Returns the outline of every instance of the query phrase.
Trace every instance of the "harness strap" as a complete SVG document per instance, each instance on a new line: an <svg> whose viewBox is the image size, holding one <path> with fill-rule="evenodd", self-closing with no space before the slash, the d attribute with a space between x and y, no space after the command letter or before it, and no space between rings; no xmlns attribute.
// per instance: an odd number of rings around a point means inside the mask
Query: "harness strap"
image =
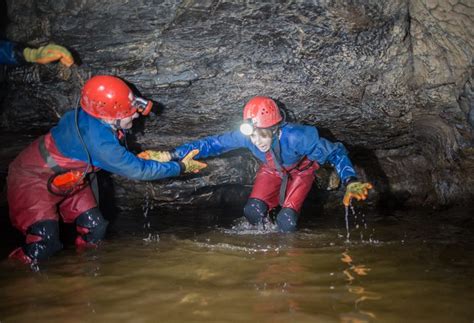
<svg viewBox="0 0 474 323"><path fill-rule="evenodd" d="M59 166L50 153L46 147L45 142L45 138L46 137L42 136L39 141L39 150L40 154L47 165L55 174L54 176L68 172L71 169L66 169ZM96 199L97 205L99 204L99 194L98 183L96 174L93 171L91 174L87 174L90 180L92 190L94 195ZM60 193L52 192L54 194L58 194ZM54 177L51 177L50 180L51 181ZM64 196L68 195L66 192ZM50 185L48 182L48 187Z"/></svg>
<svg viewBox="0 0 474 323"><path fill-rule="evenodd" d="M99 194L99 190L97 174L95 172L91 172L93 173L88 174L88 176L90 183L91 188L94 196L96 200L97 206L99 206L99 199L100 195Z"/></svg>
<svg viewBox="0 0 474 323"><path fill-rule="evenodd" d="M270 152L277 170L280 174L282 178L279 195L279 203L282 207L286 196L286 191L288 183L290 176L290 172L299 167L304 160L303 157L295 166L288 170L285 169L282 165L280 140L277 137L277 143L274 151L271 147ZM303 171L313 166L314 161L312 161L302 169L299 171Z"/></svg>
<svg viewBox="0 0 474 323"><path fill-rule="evenodd" d="M47 165L53 172L57 174L65 172L69 170L63 168L58 165L47 149L45 143L45 138L46 137L42 136L39 141L39 150L40 154Z"/></svg>
<svg viewBox="0 0 474 323"><path fill-rule="evenodd" d="M281 154L280 140L277 138L277 143L275 147L275 152L271 147L270 151L275 165L282 178L282 181L280 186L279 199L279 205L283 205L285 199L289 176L288 172L284 169L282 165Z"/></svg>

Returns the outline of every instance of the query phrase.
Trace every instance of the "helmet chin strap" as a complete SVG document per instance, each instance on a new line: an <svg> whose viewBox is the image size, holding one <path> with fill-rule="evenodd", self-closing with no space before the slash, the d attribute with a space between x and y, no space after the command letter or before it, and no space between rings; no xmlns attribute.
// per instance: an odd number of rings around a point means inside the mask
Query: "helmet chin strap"
<svg viewBox="0 0 474 323"><path fill-rule="evenodd" d="M110 123L109 123L114 130L115 131L117 132L118 138L121 142L122 140L123 145L128 149L126 138L127 131L120 126L120 119L117 119Z"/></svg>
<svg viewBox="0 0 474 323"><path fill-rule="evenodd" d="M279 123L278 125L274 126L272 130L271 129L272 135L272 137L278 139L279 141L281 132L280 125Z"/></svg>
<svg viewBox="0 0 474 323"><path fill-rule="evenodd" d="M122 129L120 125L120 119L116 119L113 124L112 124L115 129L118 130L122 130Z"/></svg>
<svg viewBox="0 0 474 323"><path fill-rule="evenodd" d="M281 109L279 109L280 113L282 116L282 120L277 124L272 127L272 136L277 138L278 140L280 139L281 131L281 126L285 124L287 115L285 111Z"/></svg>

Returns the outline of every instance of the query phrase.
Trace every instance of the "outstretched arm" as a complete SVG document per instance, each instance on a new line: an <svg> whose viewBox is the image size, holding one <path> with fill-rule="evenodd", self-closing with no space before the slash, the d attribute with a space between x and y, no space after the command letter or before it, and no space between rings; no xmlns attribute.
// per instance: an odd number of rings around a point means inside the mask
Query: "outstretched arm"
<svg viewBox="0 0 474 323"><path fill-rule="evenodd" d="M341 180L345 185L352 178L356 178L357 176L351 161L350 160L347 151L342 143L338 142L334 143L326 139L319 136L318 130L314 127L305 127L302 137L299 143L304 154L311 160L317 161L321 165L327 162L333 165Z"/></svg>
<svg viewBox="0 0 474 323"><path fill-rule="evenodd" d="M332 164L336 170L342 182L346 187L346 191L343 199L343 203L345 206L349 206L353 198L360 200L365 200L368 195L368 191L373 188L371 184L358 181L357 176L351 161L349 159L347 151L342 143L337 142L333 143L326 139L320 137L316 128L311 127L306 130L308 134L303 142L307 145L307 154L309 159L314 160L321 164L328 162ZM314 140L307 140L312 137Z"/></svg>
<svg viewBox="0 0 474 323"><path fill-rule="evenodd" d="M217 156L224 153L235 149L247 147L251 144L249 139L243 135L238 131L234 131L232 132L227 132L219 135L207 137L184 144L170 151L161 151L147 150L139 154L138 156L145 159L151 159L163 162L174 160L181 160L191 152L195 150L200 151L194 158L199 159L213 156Z"/></svg>
<svg viewBox="0 0 474 323"><path fill-rule="evenodd" d="M57 61L67 67L74 65L74 60L70 52L64 47L59 45L51 44L37 48L26 47L18 43L5 40L0 40L0 64L11 65L21 65L30 62L30 63L47 64Z"/></svg>
<svg viewBox="0 0 474 323"><path fill-rule="evenodd" d="M5 40L0 40L0 64L5 65L20 65L26 62L22 54L23 47L18 44L17 43Z"/></svg>

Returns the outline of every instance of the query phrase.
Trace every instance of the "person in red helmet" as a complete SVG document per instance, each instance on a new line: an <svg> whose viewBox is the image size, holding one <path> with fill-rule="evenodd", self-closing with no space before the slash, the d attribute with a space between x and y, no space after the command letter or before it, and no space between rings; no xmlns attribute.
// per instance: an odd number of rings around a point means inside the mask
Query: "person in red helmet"
<svg viewBox="0 0 474 323"><path fill-rule="evenodd" d="M288 123L284 119L275 101L268 97L262 96L257 96L248 101L243 110L243 122L239 131L233 131L215 136L206 137L180 146L170 151L145 151L138 155L143 158L165 161L178 160L196 148L200 151L196 158L205 158L211 156L216 156L234 149L247 148L262 163L257 173L252 191L244 209L244 215L251 224L257 224L267 218L269 211L281 205L281 209L276 216L276 223L281 232L291 232L296 230L298 217L303 203L311 188L315 175L315 171L323 164L328 162L333 165L346 188L346 193L343 200L344 205L348 206L353 198L360 200L366 199L368 191L372 188L371 184L358 181L356 173L345 148L341 143L333 143L319 136L317 128L312 126Z"/></svg>
<svg viewBox="0 0 474 323"><path fill-rule="evenodd" d="M124 146L126 131L132 127L134 119L138 118L140 114L147 115L151 110L152 102L135 95L124 81L114 76L101 75L93 77L86 82L82 90L79 107L64 114L57 125L45 135L39 138L17 156L15 160L10 164L7 179L7 193L10 219L14 227L20 230L26 237L24 245L14 250L9 256L27 263L33 263L47 258L62 248L59 236L58 220L60 215L65 223L75 223L77 231L76 245L80 247L96 245L104 236L108 222L102 215L99 209L87 175L102 169L134 180L155 180L178 175L184 172L197 172L207 165L192 159L199 151L192 151L180 162L169 161L163 163L139 158Z"/></svg>

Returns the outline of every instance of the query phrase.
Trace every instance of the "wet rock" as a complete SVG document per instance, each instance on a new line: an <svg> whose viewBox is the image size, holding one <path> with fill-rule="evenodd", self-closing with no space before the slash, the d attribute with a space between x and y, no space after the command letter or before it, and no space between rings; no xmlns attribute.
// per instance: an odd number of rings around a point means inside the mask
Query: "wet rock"
<svg viewBox="0 0 474 323"><path fill-rule="evenodd" d="M74 106L83 81L94 74L117 74L133 84L141 94L160 103L161 109L155 117L147 119L134 136L139 147L167 149L189 140L237 128L243 104L254 95L269 95L283 103L292 120L318 126L325 137L346 143L360 174L376 184L376 197L385 202L416 205L444 205L472 200L474 175L472 68L474 18L472 4L468 1L293 1L289 2L181 1L36 1L7 1L9 21L7 37L37 46L51 40L71 48L81 65L68 74L57 65L9 68L6 77L7 91L3 99L0 121L4 131L27 131L32 128L46 129L56 123L60 115ZM146 184L112 176L119 205L140 203L149 189L156 203L178 205L217 204L246 198L257 164L248 154L234 154L214 159L207 170L201 175Z"/></svg>

